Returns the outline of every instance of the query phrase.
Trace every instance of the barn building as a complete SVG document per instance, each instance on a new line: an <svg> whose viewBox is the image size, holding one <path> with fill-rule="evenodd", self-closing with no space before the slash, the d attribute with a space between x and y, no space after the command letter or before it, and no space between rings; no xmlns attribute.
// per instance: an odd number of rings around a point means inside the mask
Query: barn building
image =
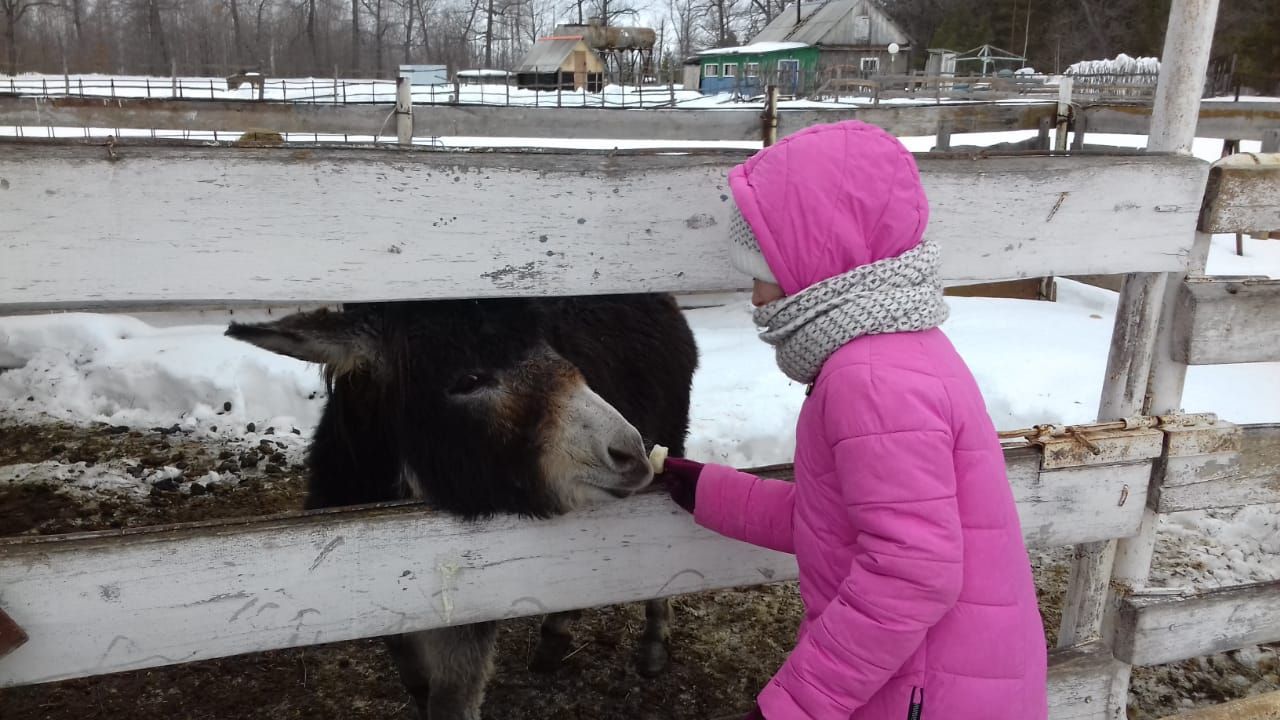
<svg viewBox="0 0 1280 720"><path fill-rule="evenodd" d="M603 88L605 67L601 59L588 45L582 35L555 35L538 39L514 70L517 88L539 90L585 90L589 92L598 92Z"/></svg>

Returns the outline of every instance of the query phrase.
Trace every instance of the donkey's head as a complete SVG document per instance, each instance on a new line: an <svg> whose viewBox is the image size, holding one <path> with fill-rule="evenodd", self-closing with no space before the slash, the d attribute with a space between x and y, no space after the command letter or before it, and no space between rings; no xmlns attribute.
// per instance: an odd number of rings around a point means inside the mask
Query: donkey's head
<svg viewBox="0 0 1280 720"><path fill-rule="evenodd" d="M324 310L296 314L266 324L231 324L226 334L274 352L323 365L331 391L315 444L338 441L357 468L394 468L405 495L423 498L446 510L468 516L507 512L544 516L564 512L590 499L627 496L653 480L640 432L589 387L578 369L548 345L539 307L524 300L491 300L352 306L339 313ZM348 481L389 483L391 479L353 477ZM313 466L319 457L313 446Z"/></svg>

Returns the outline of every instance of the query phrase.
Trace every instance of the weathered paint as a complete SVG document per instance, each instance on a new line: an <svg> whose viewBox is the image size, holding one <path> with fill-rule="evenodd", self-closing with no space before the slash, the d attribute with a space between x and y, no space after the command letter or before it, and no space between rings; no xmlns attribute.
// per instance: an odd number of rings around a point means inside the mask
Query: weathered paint
<svg viewBox="0 0 1280 720"><path fill-rule="evenodd" d="M1238 507L1257 504L1280 503L1280 425L1254 425L1242 427L1238 436L1231 439L1238 442L1238 449L1229 447L1205 454L1169 459L1164 484L1155 490L1153 501L1157 510L1162 513L1207 509Z"/></svg>
<svg viewBox="0 0 1280 720"><path fill-rule="evenodd" d="M1275 611L1280 602L1280 581L1274 581L1198 592L1185 595L1153 594L1135 594L1123 600L1117 625L1116 658L1134 665L1157 665L1262 644L1280 641L1280 612Z"/></svg>
<svg viewBox="0 0 1280 720"><path fill-rule="evenodd" d="M83 304L193 301L295 303L660 291L691 292L746 288L748 279L730 268L724 248L729 209L726 174L746 154L454 153L401 149L245 148L118 145L112 162L103 148L72 144L14 143L0 151L0 175L11 187L0 195L0 237L5 238L5 263L0 266L0 305L71 308ZM951 284L1078 273L1178 269L1188 250L1207 164L1195 159L1151 156L1107 157L932 158L918 160L932 207L928 235L943 246L943 276Z"/></svg>
<svg viewBox="0 0 1280 720"><path fill-rule="evenodd" d="M1185 279L1177 297L1174 331L1173 356L1177 361L1193 365L1280 361L1280 280L1266 279L1240 279L1205 277Z"/></svg>
<svg viewBox="0 0 1280 720"><path fill-rule="evenodd" d="M1210 170L1199 226L1200 230L1207 233L1244 233L1280 230L1280 154L1237 153L1215 162Z"/></svg>

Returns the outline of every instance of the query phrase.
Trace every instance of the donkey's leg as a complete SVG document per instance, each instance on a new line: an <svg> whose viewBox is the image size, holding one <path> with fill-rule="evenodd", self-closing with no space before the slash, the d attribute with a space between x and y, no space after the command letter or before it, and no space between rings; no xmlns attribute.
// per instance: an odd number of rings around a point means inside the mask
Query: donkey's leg
<svg viewBox="0 0 1280 720"><path fill-rule="evenodd" d="M429 642L430 633L425 632L407 634L384 637L390 655L396 666L403 685L410 696L415 716L426 719L426 711L429 701L429 680L427 667L418 648L422 643Z"/></svg>
<svg viewBox="0 0 1280 720"><path fill-rule="evenodd" d="M427 720L480 720L485 687L493 672L497 630L496 623L486 622L407 634L388 642L401 674L417 706L419 716Z"/></svg>
<svg viewBox="0 0 1280 720"><path fill-rule="evenodd" d="M529 669L534 672L545 673L553 672L560 667L565 657L570 653L572 646L572 633L571 626L581 615L581 610L572 610L547 615L544 619L540 631L540 636L529 663Z"/></svg>
<svg viewBox="0 0 1280 720"><path fill-rule="evenodd" d="M670 655L669 651L670 625L673 615L673 610L669 599L650 599L645 603L646 623L637 651L636 663L637 671L643 677L652 678L662 674L667 669Z"/></svg>

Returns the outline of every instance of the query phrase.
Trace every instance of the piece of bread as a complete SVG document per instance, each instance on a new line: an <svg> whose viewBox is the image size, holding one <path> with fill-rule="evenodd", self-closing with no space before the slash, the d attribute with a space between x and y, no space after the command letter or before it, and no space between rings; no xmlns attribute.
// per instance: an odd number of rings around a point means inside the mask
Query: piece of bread
<svg viewBox="0 0 1280 720"><path fill-rule="evenodd" d="M654 474L662 474L665 462L668 455L668 448L664 446L655 444L649 455L649 461L653 470Z"/></svg>

